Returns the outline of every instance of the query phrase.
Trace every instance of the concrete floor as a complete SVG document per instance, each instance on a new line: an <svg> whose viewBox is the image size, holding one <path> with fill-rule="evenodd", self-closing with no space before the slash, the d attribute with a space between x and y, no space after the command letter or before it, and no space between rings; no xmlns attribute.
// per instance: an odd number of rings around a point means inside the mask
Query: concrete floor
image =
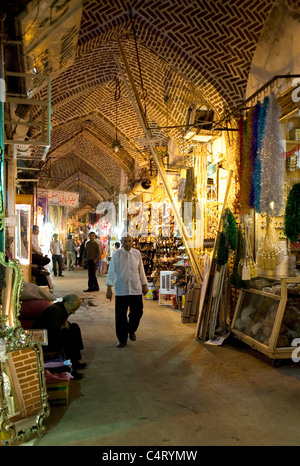
<svg viewBox="0 0 300 466"><path fill-rule="evenodd" d="M125 348L117 349L114 327L114 300L110 303L105 297L105 277L98 277L101 289L98 293L82 293L87 286L87 272L81 268L72 272L64 271L64 277L56 278L54 292L56 297L75 292L86 301L71 319L80 325L85 346L82 355L88 366L84 371L84 379L70 382L70 398L68 406L51 408L50 416L46 423L47 430L44 436L33 441L32 446L211 446L292 446L300 444L300 373L298 364L287 363L275 369L264 357L238 341L229 340L222 346L216 347L194 340L195 324L182 324L180 312L166 306L159 306L157 301L144 301L144 313L135 343L130 341Z"/></svg>

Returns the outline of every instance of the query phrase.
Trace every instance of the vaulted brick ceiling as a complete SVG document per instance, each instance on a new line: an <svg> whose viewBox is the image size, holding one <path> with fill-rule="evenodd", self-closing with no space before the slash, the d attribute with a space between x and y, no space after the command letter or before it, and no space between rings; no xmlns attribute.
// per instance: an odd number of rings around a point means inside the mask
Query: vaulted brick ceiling
<svg viewBox="0 0 300 466"><path fill-rule="evenodd" d="M51 147L42 166L40 185L80 192L81 202L94 208L102 199L108 200L120 187L121 171L132 177L133 160L138 167L149 167L149 153L140 123L117 66L116 57L124 69L117 38L121 41L150 126L157 145L165 146L169 137L184 147L183 128L158 129L167 126L172 127L186 124L187 111L192 103L206 103L215 110L215 119L219 118L243 101L253 54L273 4L273 0L156 1L134 0L130 2L134 28L130 19L128 5L123 0L83 0L83 10L75 63L60 75L52 80L52 124ZM117 102L117 134L123 148L116 154L111 146L116 136L116 77L120 84L120 98Z"/></svg>

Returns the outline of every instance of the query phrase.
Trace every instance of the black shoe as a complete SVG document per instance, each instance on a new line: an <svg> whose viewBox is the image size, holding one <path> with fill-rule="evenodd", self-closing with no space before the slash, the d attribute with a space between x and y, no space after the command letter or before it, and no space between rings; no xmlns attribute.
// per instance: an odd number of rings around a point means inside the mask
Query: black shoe
<svg viewBox="0 0 300 466"><path fill-rule="evenodd" d="M84 376L83 374L76 372L78 371L74 371L73 370L72 375L75 380L79 380L83 378Z"/></svg>
<svg viewBox="0 0 300 466"><path fill-rule="evenodd" d="M85 292L92 292L94 290L90 289L86 289L88 290L82 290Z"/></svg>
<svg viewBox="0 0 300 466"><path fill-rule="evenodd" d="M136 335L134 332L133 334L129 334L129 336L130 340L135 341L136 339Z"/></svg>
<svg viewBox="0 0 300 466"><path fill-rule="evenodd" d="M120 342L117 344L118 349L119 348L121 348L126 346L126 343Z"/></svg>
<svg viewBox="0 0 300 466"><path fill-rule="evenodd" d="M78 362L73 365L71 366L75 369L78 370L83 369L87 367L87 364L82 362Z"/></svg>
<svg viewBox="0 0 300 466"><path fill-rule="evenodd" d="M65 277L61 274L58 276L63 277Z"/></svg>

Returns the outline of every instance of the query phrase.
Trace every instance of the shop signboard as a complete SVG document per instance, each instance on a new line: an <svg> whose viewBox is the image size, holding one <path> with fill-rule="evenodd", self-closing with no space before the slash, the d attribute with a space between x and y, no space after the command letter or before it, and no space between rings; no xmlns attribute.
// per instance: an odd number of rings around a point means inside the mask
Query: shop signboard
<svg viewBox="0 0 300 466"><path fill-rule="evenodd" d="M55 190L51 190L37 189L37 197L40 199L46 199L49 205L63 206L68 207L79 207L79 193L73 192Z"/></svg>

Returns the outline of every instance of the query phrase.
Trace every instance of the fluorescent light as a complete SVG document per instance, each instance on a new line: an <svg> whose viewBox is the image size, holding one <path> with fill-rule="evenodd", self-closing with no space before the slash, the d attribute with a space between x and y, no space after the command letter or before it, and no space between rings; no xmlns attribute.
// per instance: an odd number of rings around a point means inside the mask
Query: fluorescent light
<svg viewBox="0 0 300 466"><path fill-rule="evenodd" d="M192 137L195 133L194 131L190 131L188 132L184 135L184 139L188 139L187 140L191 138L192 138Z"/></svg>
<svg viewBox="0 0 300 466"><path fill-rule="evenodd" d="M205 142L209 142L212 138L214 136L210 135L204 135L198 134L200 135L195 135L190 139L197 141Z"/></svg>

